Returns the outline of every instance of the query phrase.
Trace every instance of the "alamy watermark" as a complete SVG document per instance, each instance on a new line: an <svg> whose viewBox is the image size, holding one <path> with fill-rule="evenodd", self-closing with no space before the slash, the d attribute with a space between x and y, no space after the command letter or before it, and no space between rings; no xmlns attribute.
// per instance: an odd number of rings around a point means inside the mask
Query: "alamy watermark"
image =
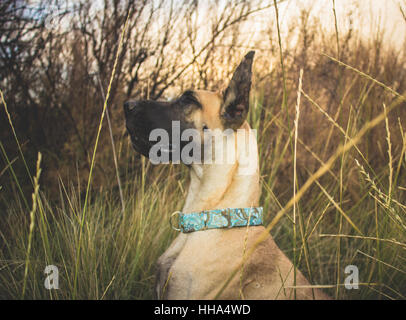
<svg viewBox="0 0 406 320"><path fill-rule="evenodd" d="M359 270L357 266L353 265L347 265L344 271L346 273L344 274L349 274L345 279L345 280L344 284L346 289L350 290L355 289L359 289Z"/></svg>
<svg viewBox="0 0 406 320"><path fill-rule="evenodd" d="M59 272L58 268L54 265L49 265L45 268L44 272L46 276L44 284L45 288L49 290L55 289L59 289Z"/></svg>
<svg viewBox="0 0 406 320"><path fill-rule="evenodd" d="M183 163L188 165L193 164L234 164L238 163L238 175L250 175L254 174L258 167L257 132L255 129L239 129L235 131L231 129L222 130L218 129L211 130L206 128L202 134L199 130L190 128L181 132L180 121L172 121L172 130L171 137L167 130L160 128L155 129L150 132L149 141L154 143L149 152L149 158L152 164L162 164L171 162L175 164Z"/></svg>
<svg viewBox="0 0 406 320"><path fill-rule="evenodd" d="M44 283L45 288L48 290L59 289L59 272L58 268L54 265L47 265L44 271L44 273L46 276ZM347 265L344 272L349 275L345 278L344 285L347 290L359 289L359 270L357 266L353 265Z"/></svg>

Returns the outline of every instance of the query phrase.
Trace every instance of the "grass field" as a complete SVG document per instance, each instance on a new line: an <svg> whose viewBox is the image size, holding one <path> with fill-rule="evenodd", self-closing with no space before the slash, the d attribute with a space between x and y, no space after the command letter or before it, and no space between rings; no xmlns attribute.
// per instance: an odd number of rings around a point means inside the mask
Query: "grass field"
<svg viewBox="0 0 406 320"><path fill-rule="evenodd" d="M84 205L77 187L60 183L60 203L50 203L41 191L34 193L33 227L31 233L29 217L21 213L27 211L23 200L11 202L2 224L1 273L0 298L61 299L144 299L153 297L154 263L176 234L168 225L168 215L181 207L185 194L185 183L187 179L187 169L176 165L153 167L143 158L140 172L136 176L124 172L125 182L123 188L125 208L123 212L117 189L102 189L98 192L92 192L84 221L80 255L78 261L76 256ZM378 174L366 165L357 164L356 159L362 162L363 155L352 150L339 156L334 171L328 171L322 179L317 180L297 205L298 222L295 230L290 210L273 229L272 233L283 250L293 259L292 239L296 232L296 254L300 267L316 285L328 285L328 293L339 298L404 298L406 285L405 268L405 208L400 196L404 191L399 181L399 165L392 164ZM255 100L250 118L254 127L263 127L259 134L261 167L262 171L262 201L267 222L271 221L286 202L284 194L276 195L274 190L279 177L278 171L290 144L282 138L287 131L283 124L283 116L273 115L271 111L266 111L263 125L259 125L262 104ZM360 269L360 290L347 290L342 287L346 275L343 271L346 265L355 265ZM60 273L59 290L46 290L43 285L45 265L56 264ZM346 200L347 180L353 174L358 180L357 201ZM341 130L349 136L341 141L350 140L358 130L354 126L357 121L355 117ZM269 134L273 122L280 128L276 134ZM122 153L132 153L131 147L127 143L123 148ZM27 275L24 268L29 260ZM392 182L388 191L388 177ZM24 296L22 290L24 282L26 286ZM75 274L77 267L77 279L75 288ZM321 168L327 164L320 163Z"/></svg>

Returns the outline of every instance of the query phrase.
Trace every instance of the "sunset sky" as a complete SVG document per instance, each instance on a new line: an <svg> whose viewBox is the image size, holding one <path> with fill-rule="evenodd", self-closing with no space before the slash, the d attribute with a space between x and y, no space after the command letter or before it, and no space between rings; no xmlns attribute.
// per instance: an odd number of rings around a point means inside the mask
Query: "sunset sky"
<svg viewBox="0 0 406 320"><path fill-rule="evenodd" d="M398 0L335 0L339 27L343 30L347 29L349 25L348 13L352 11L354 19L353 22L354 27L361 30L364 36L376 32L379 27L385 30L386 36L388 41L392 41L399 45L403 44L406 36L406 22L399 9L400 4L405 11L406 7L406 1ZM332 0L288 0L279 5L281 17L281 24L284 24L297 14L304 8L312 8L312 14L320 18L326 28L334 28L334 19L332 11Z"/></svg>

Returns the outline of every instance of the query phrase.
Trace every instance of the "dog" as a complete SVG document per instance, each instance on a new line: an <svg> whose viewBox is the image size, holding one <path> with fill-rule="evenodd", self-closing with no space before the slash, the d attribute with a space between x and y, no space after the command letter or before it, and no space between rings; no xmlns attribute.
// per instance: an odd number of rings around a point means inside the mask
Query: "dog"
<svg viewBox="0 0 406 320"><path fill-rule="evenodd" d="M170 123L178 122L180 133L192 128L201 135L200 141L204 141L204 130L232 130L228 135L234 141L235 161L224 163L208 163L196 161L188 165L190 169L190 183L182 212L183 215L232 208L257 208L259 204L260 188L257 144L255 138L249 142L251 164L249 174L241 174L241 150L247 142L235 132L242 130L252 138L253 132L246 120L249 109L249 98L251 86L252 66L255 52L250 50L236 69L226 90L221 93L202 90L189 90L172 101L133 100L124 103L126 126L135 150L147 157L151 157L151 149L154 145L150 138L150 134L154 129L161 128L169 132L174 131ZM301 272L297 269L295 278L293 264L278 247L270 235L256 247L241 266L243 255L248 252L265 229L262 225L250 225L248 218L246 227L221 228L205 228L199 231L186 233L182 231L157 261L156 294L158 299L302 299L330 299L321 290L312 288ZM176 146L180 151L187 143L181 141L177 147L172 139L166 149L161 149L174 160L174 150ZM237 275L223 288L225 281L240 267Z"/></svg>

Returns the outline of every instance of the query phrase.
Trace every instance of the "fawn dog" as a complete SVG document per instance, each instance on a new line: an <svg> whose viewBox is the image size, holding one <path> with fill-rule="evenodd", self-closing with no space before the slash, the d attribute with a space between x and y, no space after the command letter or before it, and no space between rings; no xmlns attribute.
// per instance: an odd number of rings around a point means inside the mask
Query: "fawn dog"
<svg viewBox="0 0 406 320"><path fill-rule="evenodd" d="M233 219L226 215L228 208L256 208L259 204L260 192L257 143L255 138L250 140L248 147L249 151L250 163L248 171L240 170L243 150L247 143L246 137L252 137L253 132L246 120L249 109L249 99L254 51L250 51L244 58L235 71L226 90L220 93L201 90L187 91L174 100L165 102L148 100L130 101L124 103L127 129L135 150L150 158L153 145L150 133L157 128L172 131L171 123L177 123L180 133L192 128L201 136L199 142L203 144L208 141L203 134L205 130L228 130L228 137L232 139L231 150L235 151L235 160L225 163L198 161L187 163L190 169L190 183L186 199L181 214L186 217L193 212L198 219L204 214L203 228L194 227L188 232L181 232L157 262L156 292L158 299L212 299L216 297L223 299L294 299L294 285L296 299L330 299L321 290L309 288L309 283L298 269L295 282L293 264L278 247L270 235L256 247L252 254L242 260L245 252L249 252L259 236L265 230L262 225L251 223L250 216L244 215L245 223L232 225ZM174 160L174 150L185 147L186 141L176 144L173 138L165 146L161 145L161 152ZM214 223L215 227L211 228L207 222L214 210L220 210L222 217L228 221L227 227ZM238 219L246 210L228 210L237 214L232 217ZM224 289L220 290L233 271L235 275ZM220 149L224 154L230 151L216 143L214 150ZM243 130L245 137L236 133Z"/></svg>

